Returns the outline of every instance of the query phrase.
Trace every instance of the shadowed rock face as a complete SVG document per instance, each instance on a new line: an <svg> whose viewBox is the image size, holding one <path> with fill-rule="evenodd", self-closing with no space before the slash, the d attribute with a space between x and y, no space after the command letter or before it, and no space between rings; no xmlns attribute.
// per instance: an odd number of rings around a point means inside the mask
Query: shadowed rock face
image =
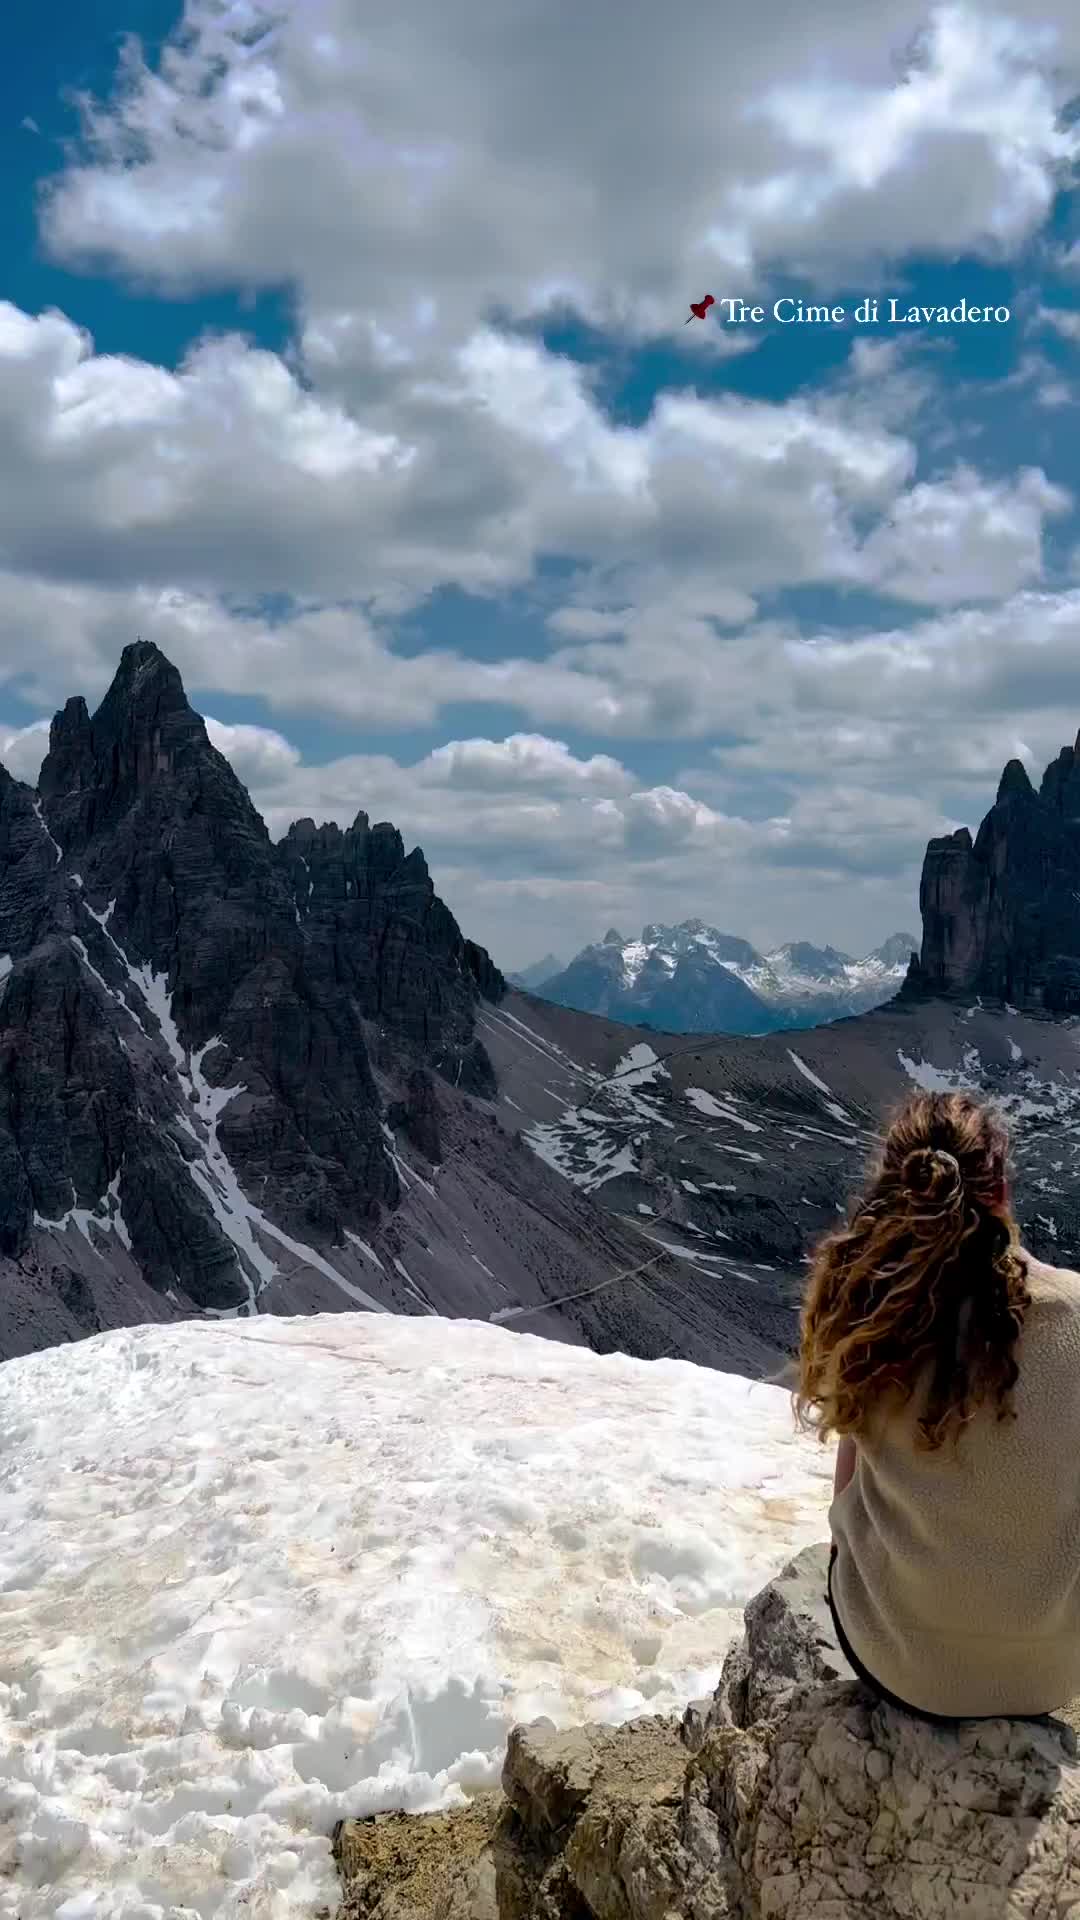
<svg viewBox="0 0 1080 1920"><path fill-rule="evenodd" d="M347 833L301 821L276 848L249 797L188 702L178 673L152 644L130 645L96 714L75 698L55 717L36 795L0 769L0 1253L19 1260L36 1226L97 1212L153 1289L179 1288L197 1305L229 1309L247 1298L260 1273L231 1197L233 1179L270 1219L307 1240L340 1240L345 1228L365 1228L399 1201L397 1172L385 1149L382 1102L368 1053L368 1023L376 1022L404 1078L426 1065L477 1091L494 1088L492 1068L472 1029L480 995L498 998L503 982L483 951L466 941L435 892L420 851L406 855L397 830L359 816Z"/></svg>
<svg viewBox="0 0 1080 1920"><path fill-rule="evenodd" d="M294 824L276 850L288 882L293 912L305 930L309 967L325 981L352 994L366 1017L386 1023L456 1083L484 1093L494 1092L494 1078L472 1034L473 1009L478 995L498 999L502 979L484 951L463 938L452 915L436 895L423 854L417 848L406 856L400 833L387 822L372 826L362 811L344 833L335 823L318 827L308 818Z"/></svg>
<svg viewBox="0 0 1080 1920"><path fill-rule="evenodd" d="M1068 1013L1080 1009L1080 735L1074 748L1065 748L1045 772L1037 794L1019 760L1008 763L995 800L974 841L966 828L928 843L920 891L923 926L922 952L904 988L906 995L978 994L1026 1008Z"/></svg>

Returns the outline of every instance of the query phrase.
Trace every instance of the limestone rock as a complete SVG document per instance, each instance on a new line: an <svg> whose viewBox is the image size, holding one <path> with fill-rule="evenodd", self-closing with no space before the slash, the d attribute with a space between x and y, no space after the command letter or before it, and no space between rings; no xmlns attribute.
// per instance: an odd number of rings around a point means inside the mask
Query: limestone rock
<svg viewBox="0 0 1080 1920"><path fill-rule="evenodd" d="M666 1719L557 1731L548 1720L513 1730L507 1750L503 1801L492 1795L448 1814L345 1824L337 1847L349 1920L862 1920L949 1920L961 1913L975 1920L1080 1920L1080 1777L1075 1736L1067 1725L998 1720L942 1729L891 1710L855 1681L835 1677L843 1668L822 1596L827 1554L822 1546L803 1554L749 1603L741 1658L729 1659L715 1701L677 1721Z"/></svg>
<svg viewBox="0 0 1080 1920"><path fill-rule="evenodd" d="M828 1550L824 1545L807 1548L746 1605L744 1639L729 1650L713 1701L693 1703L683 1718L683 1738L693 1751L715 1727L726 1726L745 1728L776 1716L798 1688L856 1679L837 1643L827 1599Z"/></svg>

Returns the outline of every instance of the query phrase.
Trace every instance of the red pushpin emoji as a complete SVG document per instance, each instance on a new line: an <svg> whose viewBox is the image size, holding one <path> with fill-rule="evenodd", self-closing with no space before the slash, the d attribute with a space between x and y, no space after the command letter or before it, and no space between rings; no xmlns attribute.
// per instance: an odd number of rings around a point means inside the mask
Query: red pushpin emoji
<svg viewBox="0 0 1080 1920"><path fill-rule="evenodd" d="M706 294L700 302L691 303L690 310L690 315L684 324L690 324L693 318L704 319L707 311L715 302L712 294Z"/></svg>

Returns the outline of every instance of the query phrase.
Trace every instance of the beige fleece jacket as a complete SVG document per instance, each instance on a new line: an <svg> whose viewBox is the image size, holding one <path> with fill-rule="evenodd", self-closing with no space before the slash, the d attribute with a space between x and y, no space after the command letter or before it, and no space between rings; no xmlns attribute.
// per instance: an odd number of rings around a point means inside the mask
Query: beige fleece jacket
<svg viewBox="0 0 1080 1920"><path fill-rule="evenodd" d="M1027 1259L1033 1300L1017 1347L1016 1421L998 1424L994 1411L979 1410L954 1451L951 1440L938 1453L917 1452L913 1441L921 1396L905 1409L880 1414L859 1444L851 1483L833 1502L830 1517L837 1554L833 1575L834 1604L853 1650L869 1673L908 1705L944 1715L1023 1715L1052 1711L1080 1695L1080 1275Z"/></svg>

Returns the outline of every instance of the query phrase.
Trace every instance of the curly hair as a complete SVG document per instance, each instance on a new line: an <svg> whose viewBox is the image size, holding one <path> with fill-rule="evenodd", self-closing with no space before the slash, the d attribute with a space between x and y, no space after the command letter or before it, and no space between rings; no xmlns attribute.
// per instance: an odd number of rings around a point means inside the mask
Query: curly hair
<svg viewBox="0 0 1080 1920"><path fill-rule="evenodd" d="M998 1420L1013 1417L1011 1396L1018 1377L1015 1349L1031 1297L1017 1228L1006 1202L1007 1131L998 1116L961 1093L915 1094L891 1120L881 1157L846 1226L825 1236L812 1259L802 1316L797 1386L793 1398L798 1425L831 1435L860 1435L885 1395L898 1394L906 1404L927 1379L926 1401L917 1424L917 1445L936 1451L950 1435L955 1442L980 1405L995 1400Z"/></svg>

